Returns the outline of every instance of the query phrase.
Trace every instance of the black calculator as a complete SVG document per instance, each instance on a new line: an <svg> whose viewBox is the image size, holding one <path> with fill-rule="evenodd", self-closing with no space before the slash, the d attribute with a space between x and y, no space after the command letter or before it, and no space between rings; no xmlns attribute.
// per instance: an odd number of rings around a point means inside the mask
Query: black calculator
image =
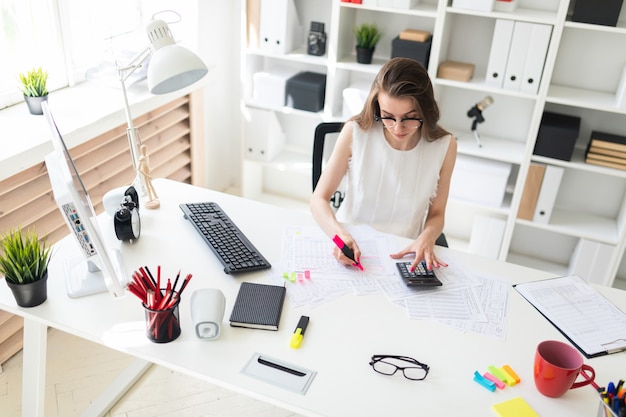
<svg viewBox="0 0 626 417"><path fill-rule="evenodd" d="M437 278L433 270L428 270L425 261L422 262L418 263L414 271L412 273L409 269L412 262L400 262L396 263L399 272L401 277L408 287L421 287L442 286L442 282Z"/></svg>

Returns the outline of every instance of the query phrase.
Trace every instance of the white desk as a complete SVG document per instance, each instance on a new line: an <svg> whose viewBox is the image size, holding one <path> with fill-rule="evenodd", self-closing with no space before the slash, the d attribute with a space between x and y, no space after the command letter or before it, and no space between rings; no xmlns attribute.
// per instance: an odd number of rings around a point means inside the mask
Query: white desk
<svg viewBox="0 0 626 417"><path fill-rule="evenodd" d="M313 224L312 216L166 180L157 180L156 185L163 206L157 211L142 210L142 236L134 245L118 243L111 230L106 231L109 244L123 246L125 269L132 271L143 265L162 265L163 272L173 275L179 270L195 275L184 294L180 309L183 334L172 343L152 344L145 336L144 313L139 300L131 294L115 301L108 293L71 300L65 293L62 260L77 251L74 241L66 238L59 243L50 266L48 301L38 307L26 309L17 307L7 285L0 285L0 308L25 317L24 376L43 391L45 366L46 326L52 327L189 375L300 413L313 416L374 416L457 415L484 416L495 415L490 405L521 395L542 416L596 416L598 398L591 386L575 390L558 399L544 397L536 391L532 378L532 365L535 347L541 340L565 338L511 287L509 298L506 341L501 341L473 334L463 334L440 323L407 319L403 310L387 301L382 294L367 296L345 296L310 310L292 308L286 300L279 332L228 327L227 322L240 281L265 281L267 271L236 277L224 274L220 264L179 210L179 202L217 201L273 265L279 264L283 226ZM318 372L306 395L300 395L254 379L239 372L256 351ZM205 287L220 288L227 300L222 336L216 341L201 341L195 337L188 304L192 290ZM425 381L409 381L398 375L391 377L376 374L368 364L371 354L406 354L430 365L432 370ZM455 252L454 256L475 270L509 277L512 283L549 277L547 273ZM521 384L491 393L473 381L473 371L484 372L489 365L501 366L509 363L522 379ZM599 384L624 377L625 353L586 360L595 368ZM301 349L289 348L289 339L301 314L311 317ZM24 397L24 415L43 415L43 396L33 399ZM626 292L602 287L601 292L622 309L626 311Z"/></svg>

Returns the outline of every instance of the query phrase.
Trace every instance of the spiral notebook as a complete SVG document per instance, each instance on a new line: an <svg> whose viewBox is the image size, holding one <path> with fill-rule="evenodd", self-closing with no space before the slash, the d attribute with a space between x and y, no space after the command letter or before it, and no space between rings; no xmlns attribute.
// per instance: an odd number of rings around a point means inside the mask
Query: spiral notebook
<svg viewBox="0 0 626 417"><path fill-rule="evenodd" d="M261 329L268 330L278 330L281 314L286 292L286 288L282 286L246 282L242 282L230 317L230 325L233 327L240 327Z"/></svg>

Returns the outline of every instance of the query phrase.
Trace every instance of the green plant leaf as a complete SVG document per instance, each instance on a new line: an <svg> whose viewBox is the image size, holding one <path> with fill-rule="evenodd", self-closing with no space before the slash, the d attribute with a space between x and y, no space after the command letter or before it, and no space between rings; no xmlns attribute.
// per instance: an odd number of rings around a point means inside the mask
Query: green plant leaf
<svg viewBox="0 0 626 417"><path fill-rule="evenodd" d="M19 74L20 88L25 96L36 97L48 95L47 84L48 73L40 67L38 68L34 68L24 73Z"/></svg>
<svg viewBox="0 0 626 417"><path fill-rule="evenodd" d="M375 24L364 23L359 25L354 28L354 32L356 39L356 45L357 47L373 49L382 36L382 32L379 30Z"/></svg>
<svg viewBox="0 0 626 417"><path fill-rule="evenodd" d="M6 279L11 282L17 284L24 284L36 281L42 279L46 273L51 255L51 249L47 247L45 239L40 241L34 230L28 229L25 233L20 226L7 232L0 241L0 273L4 274Z"/></svg>

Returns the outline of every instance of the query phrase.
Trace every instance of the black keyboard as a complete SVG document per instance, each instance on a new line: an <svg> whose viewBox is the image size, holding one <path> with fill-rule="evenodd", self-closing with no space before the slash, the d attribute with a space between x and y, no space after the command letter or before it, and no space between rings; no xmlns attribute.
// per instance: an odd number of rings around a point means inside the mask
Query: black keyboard
<svg viewBox="0 0 626 417"><path fill-rule="evenodd" d="M215 202L204 202L200 203L193 203L179 204L185 216L194 226L224 266L224 272L228 274L267 269L271 267L270 263L266 260L235 224Z"/></svg>

